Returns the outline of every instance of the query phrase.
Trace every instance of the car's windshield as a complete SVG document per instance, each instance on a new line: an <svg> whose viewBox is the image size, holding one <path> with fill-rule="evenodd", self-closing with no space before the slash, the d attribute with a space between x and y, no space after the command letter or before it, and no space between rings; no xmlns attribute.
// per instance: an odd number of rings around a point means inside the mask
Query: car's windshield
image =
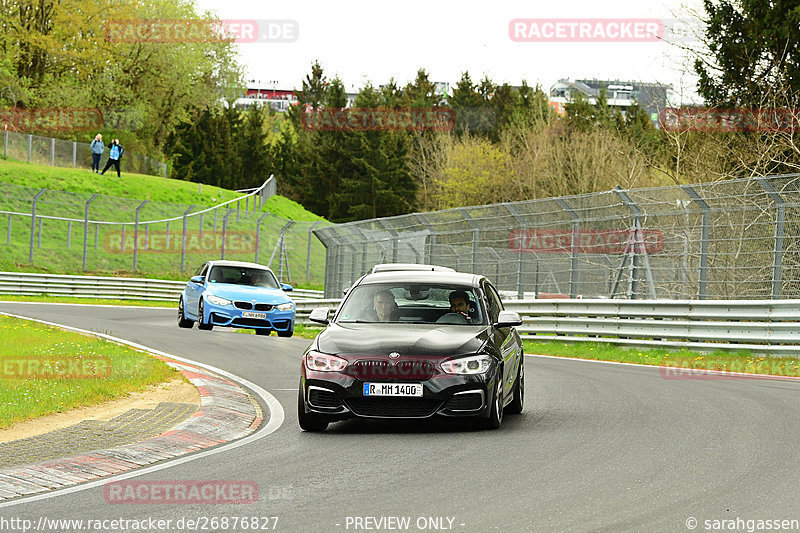
<svg viewBox="0 0 800 533"><path fill-rule="evenodd" d="M223 283L255 286L269 288L279 288L278 282L274 275L271 271L267 270L250 267L227 266L217 265L212 268L208 278L210 283Z"/></svg>
<svg viewBox="0 0 800 533"><path fill-rule="evenodd" d="M485 314L473 288L443 284L397 283L365 284L353 289L348 295L337 315L336 321L346 323L355 322L428 323L471 325L485 325Z"/></svg>

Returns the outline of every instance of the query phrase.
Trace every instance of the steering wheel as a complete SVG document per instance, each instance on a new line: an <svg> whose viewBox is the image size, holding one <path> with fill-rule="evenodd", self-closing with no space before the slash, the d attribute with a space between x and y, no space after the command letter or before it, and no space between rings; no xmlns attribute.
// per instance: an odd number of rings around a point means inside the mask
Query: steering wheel
<svg viewBox="0 0 800 533"><path fill-rule="evenodd" d="M444 324L468 324L469 322L463 314L455 312L449 312L440 317L436 322Z"/></svg>

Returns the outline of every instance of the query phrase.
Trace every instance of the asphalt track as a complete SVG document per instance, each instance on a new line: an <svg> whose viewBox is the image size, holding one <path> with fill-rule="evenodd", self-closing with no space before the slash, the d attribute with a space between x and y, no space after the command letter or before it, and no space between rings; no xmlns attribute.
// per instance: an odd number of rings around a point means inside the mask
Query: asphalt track
<svg viewBox="0 0 800 533"><path fill-rule="evenodd" d="M156 470L135 478L139 481L200 480L238 480L258 483L259 502L244 505L200 504L108 504L101 486L0 508L0 530L22 531L9 520L70 519L96 520L135 519L172 520L167 531L178 531L178 522L201 517L278 517L278 522L260 522L271 530L294 532L372 531L383 517L408 517L408 531L703 531L758 530L760 519L776 530L780 520L800 520L800 426L798 422L800 382L770 380L666 379L657 368L534 357L526 359L526 412L506 418L500 431L480 431L455 423L342 422L319 434L303 433L297 425L295 409L301 353L309 340L178 329L171 310L0 303L0 310L117 336L241 376L277 398L286 416L278 430L231 450ZM400 522L382 522L382 530L399 530Z"/></svg>

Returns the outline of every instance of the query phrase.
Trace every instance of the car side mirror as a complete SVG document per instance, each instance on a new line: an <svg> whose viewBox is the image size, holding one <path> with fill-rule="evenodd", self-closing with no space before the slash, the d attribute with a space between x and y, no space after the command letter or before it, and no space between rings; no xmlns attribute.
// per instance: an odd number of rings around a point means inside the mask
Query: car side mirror
<svg viewBox="0 0 800 533"><path fill-rule="evenodd" d="M495 327L502 328L520 326L522 325L522 320L520 316L517 312L504 310L499 312L498 319L494 326Z"/></svg>
<svg viewBox="0 0 800 533"><path fill-rule="evenodd" d="M204 277L199 275L191 277L190 281L195 283L201 285L204 283Z"/></svg>
<svg viewBox="0 0 800 533"><path fill-rule="evenodd" d="M313 322L324 324L329 324L329 308L325 307L320 307L312 310L309 316L309 320Z"/></svg>
<svg viewBox="0 0 800 533"><path fill-rule="evenodd" d="M293 291L293 287L290 285L285 283L281 283L281 289L286 292L288 292Z"/></svg>

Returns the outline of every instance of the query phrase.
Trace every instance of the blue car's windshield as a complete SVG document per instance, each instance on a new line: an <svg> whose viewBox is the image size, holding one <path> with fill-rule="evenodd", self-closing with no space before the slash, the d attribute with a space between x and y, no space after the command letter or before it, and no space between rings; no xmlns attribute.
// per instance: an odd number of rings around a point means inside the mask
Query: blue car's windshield
<svg viewBox="0 0 800 533"><path fill-rule="evenodd" d="M277 280L272 272L267 270L248 267L224 266L214 266L209 273L208 280L212 283L223 283L271 288L280 288Z"/></svg>

